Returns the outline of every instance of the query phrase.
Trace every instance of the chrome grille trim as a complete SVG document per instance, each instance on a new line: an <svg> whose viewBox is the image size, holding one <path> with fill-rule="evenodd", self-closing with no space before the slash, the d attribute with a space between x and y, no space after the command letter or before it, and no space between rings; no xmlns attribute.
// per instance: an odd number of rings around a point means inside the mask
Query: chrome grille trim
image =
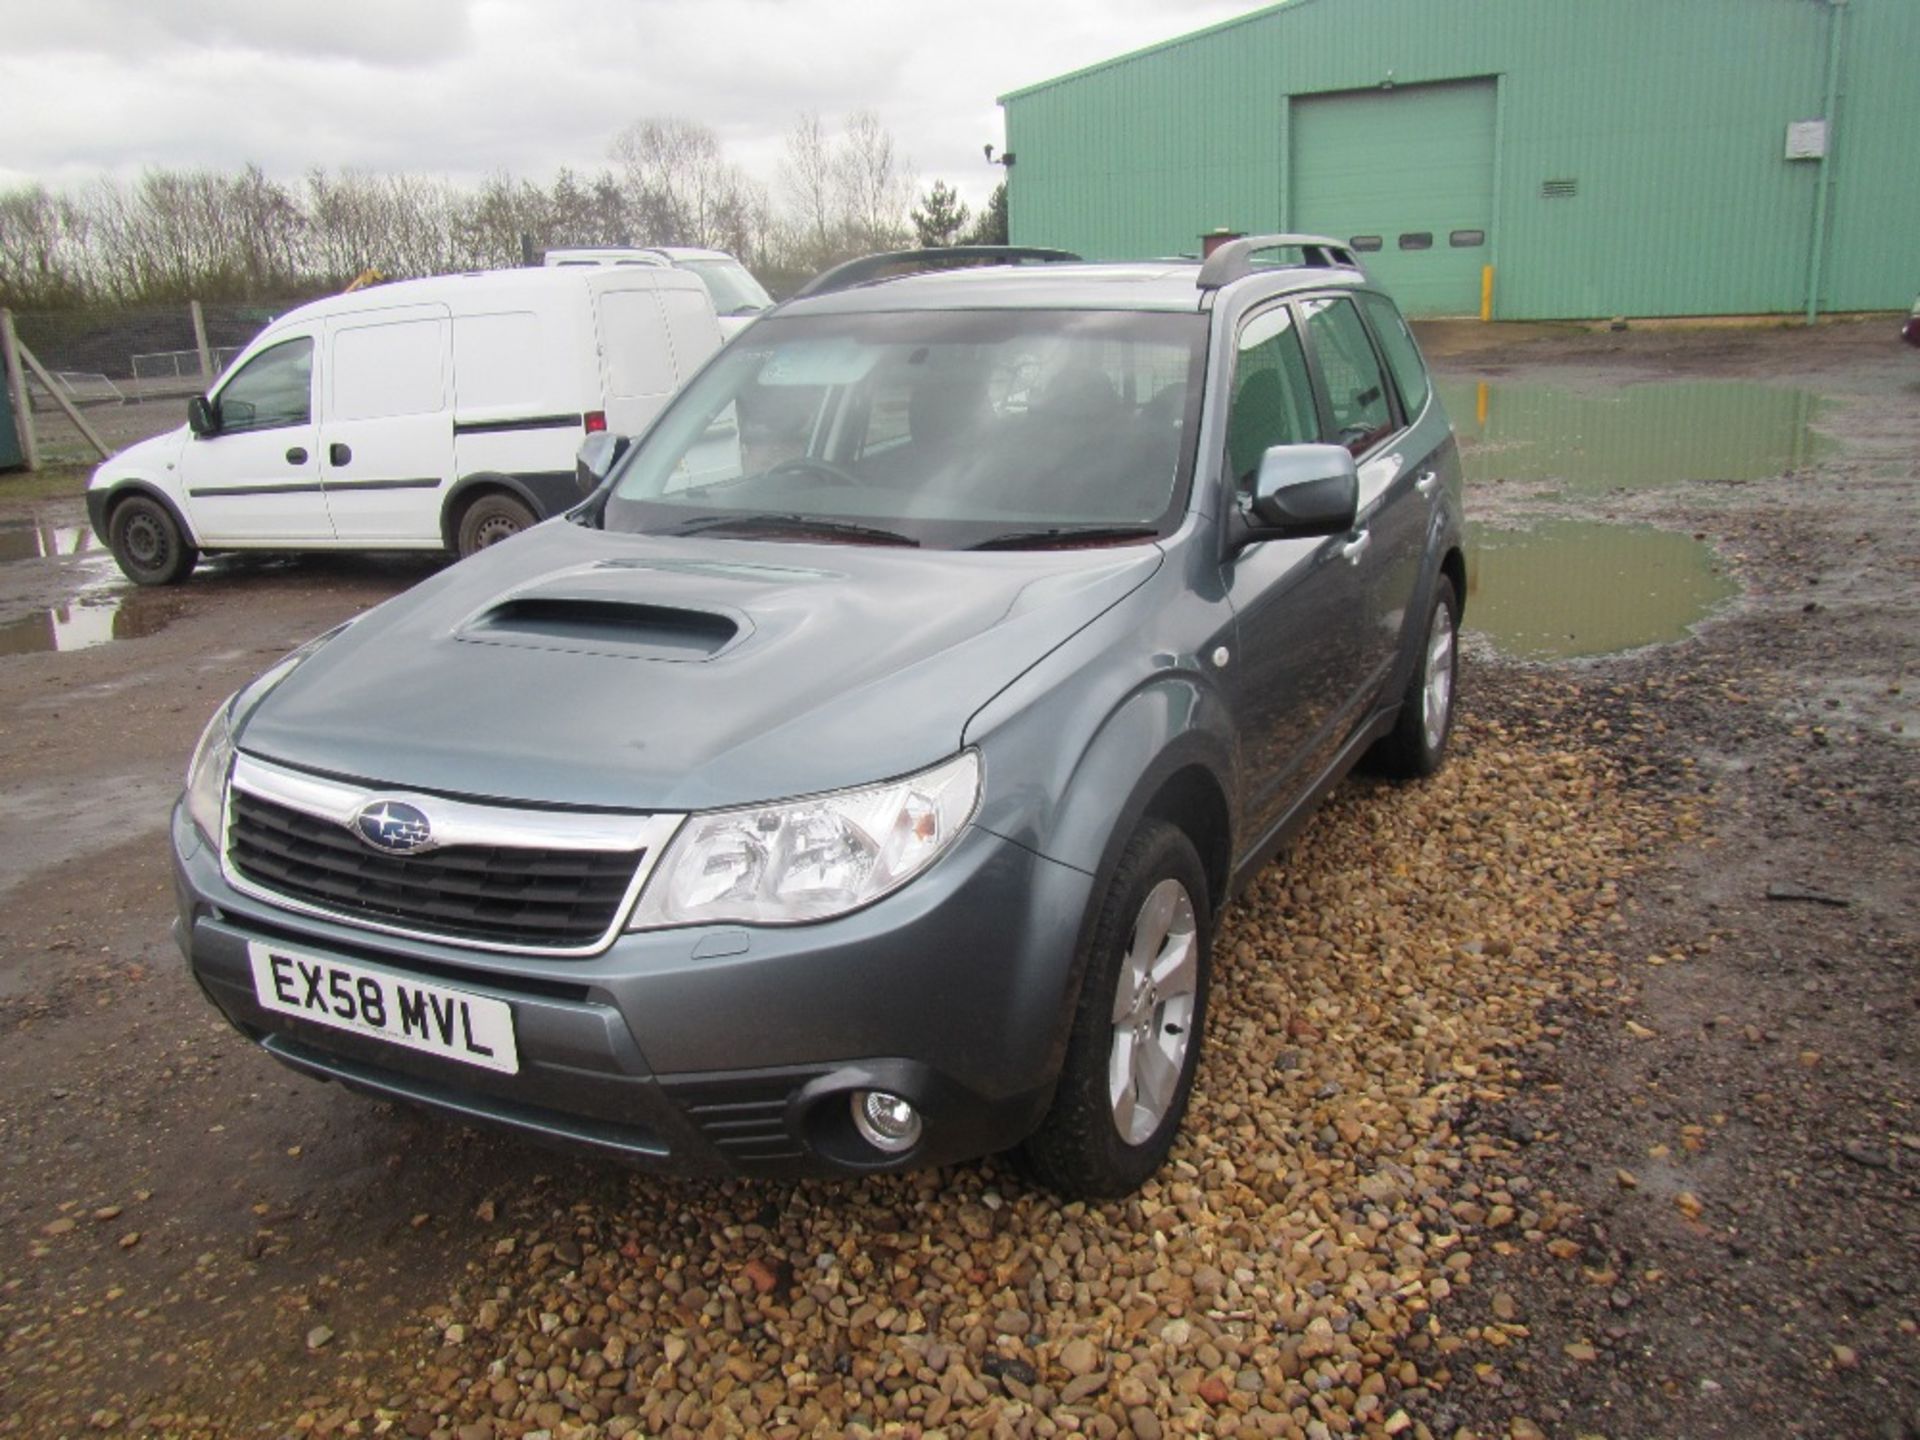
<svg viewBox="0 0 1920 1440"><path fill-rule="evenodd" d="M622 814L541 810L480 804L410 791L364 787L292 770L242 753L237 755L223 796L220 862L223 877L236 891L278 908L367 931L452 947L496 953L578 958L601 953L621 934L655 865L686 817L681 814ZM633 851L637 858L634 873L606 931L586 945L559 947L492 941L395 924L303 901L258 884L239 872L231 860L232 794L237 790L336 824L349 832L359 809L380 799L402 801L428 813L441 848L458 846L591 851Z"/></svg>

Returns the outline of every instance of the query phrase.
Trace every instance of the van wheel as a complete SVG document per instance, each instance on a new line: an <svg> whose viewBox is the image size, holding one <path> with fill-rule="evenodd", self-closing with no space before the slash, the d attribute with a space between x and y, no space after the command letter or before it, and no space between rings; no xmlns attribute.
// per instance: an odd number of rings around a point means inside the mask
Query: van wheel
<svg viewBox="0 0 1920 1440"><path fill-rule="evenodd" d="M108 528L110 548L119 567L130 580L141 585L171 585L186 579L198 561L198 549L185 538L167 507L148 496L136 495L123 500L114 508Z"/></svg>
<svg viewBox="0 0 1920 1440"><path fill-rule="evenodd" d="M1211 919L1205 870L1186 833L1161 820L1145 820L1127 846L1101 898L1069 1043L1051 1108L1018 1155L1026 1169L1043 1184L1068 1198L1117 1198L1132 1193L1163 1164L1185 1112L1200 1057L1210 970Z"/></svg>
<svg viewBox="0 0 1920 1440"><path fill-rule="evenodd" d="M522 502L506 494L490 493L474 501L463 513L457 536L457 553L462 560L483 549L512 537L535 523L535 516Z"/></svg>
<svg viewBox="0 0 1920 1440"><path fill-rule="evenodd" d="M1398 779L1418 779L1434 774L1443 763L1454 716L1458 673L1458 604L1451 579L1439 577L1416 665L1403 697L1394 729L1378 743L1370 757L1376 769Z"/></svg>

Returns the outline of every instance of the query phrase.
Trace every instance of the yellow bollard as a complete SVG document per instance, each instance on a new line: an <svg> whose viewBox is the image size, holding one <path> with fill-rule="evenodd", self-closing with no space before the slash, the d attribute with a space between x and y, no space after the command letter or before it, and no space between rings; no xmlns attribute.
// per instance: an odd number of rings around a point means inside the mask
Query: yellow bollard
<svg viewBox="0 0 1920 1440"><path fill-rule="evenodd" d="M1482 268L1481 285L1480 319L1484 324L1492 320L1492 309L1494 274L1494 266L1488 265Z"/></svg>

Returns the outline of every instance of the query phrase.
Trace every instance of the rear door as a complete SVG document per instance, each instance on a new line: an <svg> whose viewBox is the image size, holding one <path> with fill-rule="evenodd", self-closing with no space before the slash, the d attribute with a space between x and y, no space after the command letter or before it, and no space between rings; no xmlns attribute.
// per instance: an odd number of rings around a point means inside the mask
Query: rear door
<svg viewBox="0 0 1920 1440"><path fill-rule="evenodd" d="M318 374L315 334L295 332L257 352L226 379L211 398L221 425L217 434L190 437L180 462L189 519L202 545L298 543L330 539L333 533L321 483L314 405Z"/></svg>
<svg viewBox="0 0 1920 1440"><path fill-rule="evenodd" d="M1327 417L1326 443L1342 444L1354 454L1359 476L1359 503L1355 531L1346 544L1347 559L1359 582L1359 623L1354 632L1353 688L1344 698L1343 732L1360 723L1378 700L1394 661L1417 577L1432 489L1427 455L1408 426L1398 392L1352 293L1304 297L1298 303L1316 379L1322 391Z"/></svg>
<svg viewBox="0 0 1920 1440"><path fill-rule="evenodd" d="M444 306L409 306L342 317L328 323L329 378L322 432L321 472L334 531L342 541L379 545L440 545L440 503L452 477L453 455L448 312Z"/></svg>

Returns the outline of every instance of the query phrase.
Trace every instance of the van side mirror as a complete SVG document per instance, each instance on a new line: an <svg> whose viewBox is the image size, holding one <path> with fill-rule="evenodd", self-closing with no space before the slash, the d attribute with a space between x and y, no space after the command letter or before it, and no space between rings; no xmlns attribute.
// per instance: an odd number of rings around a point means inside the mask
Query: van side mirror
<svg viewBox="0 0 1920 1440"><path fill-rule="evenodd" d="M602 431L590 435L581 443L576 455L576 480L582 497L593 492L608 476L623 456L631 443L628 437Z"/></svg>
<svg viewBox="0 0 1920 1440"><path fill-rule="evenodd" d="M1250 500L1242 512L1241 545L1267 539L1336 535L1350 530L1357 519L1358 479L1353 457L1342 445L1309 444L1274 446L1263 453Z"/></svg>
<svg viewBox="0 0 1920 1440"><path fill-rule="evenodd" d="M205 396L195 396L188 403L188 425L194 435L204 437L218 433L220 427L217 413L212 404Z"/></svg>

